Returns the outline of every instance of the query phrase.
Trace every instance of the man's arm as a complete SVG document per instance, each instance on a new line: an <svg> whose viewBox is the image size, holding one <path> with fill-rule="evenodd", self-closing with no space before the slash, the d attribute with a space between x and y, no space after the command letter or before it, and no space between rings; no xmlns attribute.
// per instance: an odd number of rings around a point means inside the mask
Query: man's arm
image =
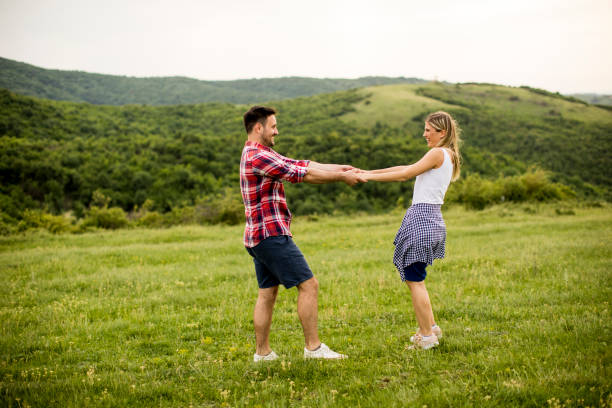
<svg viewBox="0 0 612 408"><path fill-rule="evenodd" d="M332 171L343 172L348 171L354 169L354 167L350 165L330 164L324 164L316 162L311 160L309 164L308 168L318 169L328 171Z"/></svg>
<svg viewBox="0 0 612 408"><path fill-rule="evenodd" d="M255 173L264 176L288 181L292 183L301 182L305 182L313 184L322 184L336 182L340 181L352 186L360 182L366 182L365 178L357 173L352 166L344 165L330 165L309 161L307 166L296 164L301 161L290 159L273 152L259 151L251 160L251 164Z"/></svg>

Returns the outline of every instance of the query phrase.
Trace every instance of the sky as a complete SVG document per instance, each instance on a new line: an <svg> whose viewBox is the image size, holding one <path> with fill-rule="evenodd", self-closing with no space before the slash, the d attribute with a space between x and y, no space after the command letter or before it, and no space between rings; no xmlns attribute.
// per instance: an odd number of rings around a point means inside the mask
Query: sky
<svg viewBox="0 0 612 408"><path fill-rule="evenodd" d="M514 86L524 85L562 93L612 93L612 0L349 0L257 0L197 0L0 0L0 56L49 69L73 70L134 77L183 76L205 80L222 80L300 76L323 78L355 78L365 76L400 76L452 82L483 82Z"/></svg>

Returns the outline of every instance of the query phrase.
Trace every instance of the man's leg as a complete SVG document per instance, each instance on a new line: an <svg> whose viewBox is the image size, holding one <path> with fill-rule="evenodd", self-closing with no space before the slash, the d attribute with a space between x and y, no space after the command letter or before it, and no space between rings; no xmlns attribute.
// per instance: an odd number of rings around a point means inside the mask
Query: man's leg
<svg viewBox="0 0 612 408"><path fill-rule="evenodd" d="M427 336L432 335L432 326L434 323L434 318L431 304L427 290L424 281L416 282L406 281L410 289L411 293L412 301L419 327L420 334Z"/></svg>
<svg viewBox="0 0 612 408"><path fill-rule="evenodd" d="M278 291L278 286L274 286L269 288L260 288L257 301L255 306L253 319L256 338L256 353L262 356L267 355L272 351L269 344L269 336L274 306Z"/></svg>
<svg viewBox="0 0 612 408"><path fill-rule="evenodd" d="M319 285L316 278L312 277L298 285L298 315L302 325L305 339L306 348L309 350L313 350L319 347L321 343L318 336L318 289Z"/></svg>

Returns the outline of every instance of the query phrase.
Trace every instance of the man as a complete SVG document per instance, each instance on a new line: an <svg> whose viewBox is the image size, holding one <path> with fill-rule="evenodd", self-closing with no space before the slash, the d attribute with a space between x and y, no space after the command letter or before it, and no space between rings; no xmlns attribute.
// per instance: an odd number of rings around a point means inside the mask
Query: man
<svg viewBox="0 0 612 408"><path fill-rule="evenodd" d="M240 168L241 191L245 207L246 223L244 238L245 247L253 258L259 289L253 317L256 340L255 362L278 359L278 355L269 346L269 335L273 311L279 284L283 284L287 289L298 286L298 315L302 325L305 339L304 358L340 359L346 356L333 351L319 340L317 324L318 312L318 283L301 252L293 241L290 230L291 214L287 206L282 180L294 183L304 182L318 184L341 181L351 186L366 181L349 165L322 164L307 160L303 161L286 158L271 149L278 134L275 109L255 105L243 115L248 139L242 153Z"/></svg>

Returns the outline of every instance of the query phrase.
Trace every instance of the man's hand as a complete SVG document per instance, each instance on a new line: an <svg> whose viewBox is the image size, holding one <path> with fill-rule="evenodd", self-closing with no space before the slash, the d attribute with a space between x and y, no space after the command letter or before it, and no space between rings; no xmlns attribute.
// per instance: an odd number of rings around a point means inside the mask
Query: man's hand
<svg viewBox="0 0 612 408"><path fill-rule="evenodd" d="M357 169L353 168L353 169L345 171L343 174L343 180L347 185L352 186L353 186L358 183L363 183L367 182L367 180L361 172L360 174L359 169Z"/></svg>
<svg viewBox="0 0 612 408"><path fill-rule="evenodd" d="M338 170L343 172L350 171L355 169L357 169L350 165L338 165Z"/></svg>

